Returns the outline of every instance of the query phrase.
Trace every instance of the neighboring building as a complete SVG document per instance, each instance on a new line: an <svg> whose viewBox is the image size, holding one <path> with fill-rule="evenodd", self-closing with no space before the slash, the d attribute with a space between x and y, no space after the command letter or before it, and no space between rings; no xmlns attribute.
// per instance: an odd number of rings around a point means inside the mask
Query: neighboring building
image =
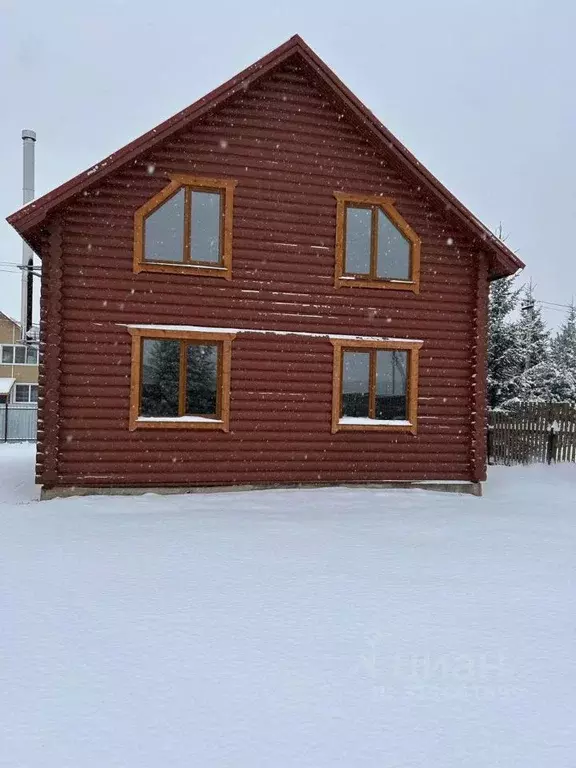
<svg viewBox="0 0 576 768"><path fill-rule="evenodd" d="M13 383L8 392L0 393L4 398L0 402L8 402L16 404L36 404L38 400L38 346L36 342L25 345L21 344L20 324L0 311L0 378L4 380L5 386L7 381L14 379Z"/></svg>
<svg viewBox="0 0 576 768"><path fill-rule="evenodd" d="M15 378L0 378L0 404L5 406L11 401L11 397L15 382Z"/></svg>
<svg viewBox="0 0 576 768"><path fill-rule="evenodd" d="M45 488L268 485L446 481L474 491L485 477L485 380L488 280L515 273L523 263L458 202L369 112L299 37L295 37L218 89L84 173L12 215L9 221L42 258L40 414L37 477Z"/></svg>

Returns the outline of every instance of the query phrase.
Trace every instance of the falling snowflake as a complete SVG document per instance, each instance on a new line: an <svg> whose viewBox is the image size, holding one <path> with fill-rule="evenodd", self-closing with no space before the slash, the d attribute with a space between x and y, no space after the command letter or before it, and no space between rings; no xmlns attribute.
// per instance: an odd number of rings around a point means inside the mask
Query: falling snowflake
<svg viewBox="0 0 576 768"><path fill-rule="evenodd" d="M454 241L453 242L453 238L449 237L448 237L446 241L446 242L448 246L452 246Z"/></svg>
<svg viewBox="0 0 576 768"><path fill-rule="evenodd" d="M147 174L151 176L152 175L154 175L155 171L155 164L151 163L150 162L147 166Z"/></svg>
<svg viewBox="0 0 576 768"><path fill-rule="evenodd" d="M227 149L228 145L228 141L224 139L221 139L219 143L221 148L223 149Z"/></svg>

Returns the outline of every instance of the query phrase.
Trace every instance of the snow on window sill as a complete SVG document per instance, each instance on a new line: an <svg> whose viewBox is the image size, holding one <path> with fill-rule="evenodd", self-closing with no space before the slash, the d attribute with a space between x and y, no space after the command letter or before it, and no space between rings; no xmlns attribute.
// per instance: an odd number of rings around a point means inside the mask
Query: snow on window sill
<svg viewBox="0 0 576 768"><path fill-rule="evenodd" d="M117 323L120 326L144 331L148 330L189 331L201 333L230 333L239 334L243 333L258 334L267 334L285 336L294 336L334 340L353 341L396 342L403 342L419 344L423 343L422 339L403 338L397 337L369 336L323 333L282 330L246 328L175 325L143 324L133 324Z"/></svg>
<svg viewBox="0 0 576 768"><path fill-rule="evenodd" d="M338 423L340 425L378 426L400 426L411 427L412 423L407 420L384 420L361 417L341 417Z"/></svg>
<svg viewBox="0 0 576 768"><path fill-rule="evenodd" d="M382 277L374 278L369 275L340 275L339 278L341 280L352 280L350 281L358 280L387 283L385 282L393 283L412 284L415 282L407 277L406 279L400 278L390 278Z"/></svg>
<svg viewBox="0 0 576 768"><path fill-rule="evenodd" d="M158 261L145 259L141 262L143 266L175 266L181 268L193 270L202 269L208 269L218 271L227 271L227 267L221 265L211 264L210 262L193 264L174 261Z"/></svg>
<svg viewBox="0 0 576 768"><path fill-rule="evenodd" d="M222 420L208 417L187 415L186 416L176 417L148 417L140 416L137 420L138 423L185 423L204 423L223 424Z"/></svg>

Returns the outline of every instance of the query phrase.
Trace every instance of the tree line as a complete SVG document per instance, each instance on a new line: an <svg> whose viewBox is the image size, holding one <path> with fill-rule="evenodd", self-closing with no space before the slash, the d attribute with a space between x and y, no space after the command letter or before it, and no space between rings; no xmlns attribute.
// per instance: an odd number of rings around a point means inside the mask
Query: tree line
<svg viewBox="0 0 576 768"><path fill-rule="evenodd" d="M535 298L532 284L519 287L516 276L495 281L491 285L489 303L488 375L488 406L493 409L505 409L519 402L544 402L549 403L568 402L576 405L576 308L573 303L568 309L563 323L556 332L550 332L543 318L541 306Z"/></svg>

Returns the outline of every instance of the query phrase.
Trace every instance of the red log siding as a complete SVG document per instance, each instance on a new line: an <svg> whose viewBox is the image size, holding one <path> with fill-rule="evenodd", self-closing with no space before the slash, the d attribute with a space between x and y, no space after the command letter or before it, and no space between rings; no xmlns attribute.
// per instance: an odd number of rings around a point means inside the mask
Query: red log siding
<svg viewBox="0 0 576 768"><path fill-rule="evenodd" d="M418 189L411 188L392 166L384 153L347 120L294 60L269 75L202 122L105 181L61 211L62 226L50 221L51 253L44 263L42 314L46 343L41 381L42 411L39 481L49 485L186 485L476 478L483 458L473 447L480 430L471 413L483 397L474 387L473 373L482 366L483 347L474 344L479 317L478 255L446 211L437 211ZM421 338L418 435L376 432L331 432L332 346L328 339L241 333L233 343L230 433L184 430L128 431L131 338L122 323L163 323ZM133 212L167 183L164 178L172 172L238 179L235 196L232 281L184 275L132 273ZM392 196L400 212L422 239L421 293L334 288L335 190Z"/></svg>

